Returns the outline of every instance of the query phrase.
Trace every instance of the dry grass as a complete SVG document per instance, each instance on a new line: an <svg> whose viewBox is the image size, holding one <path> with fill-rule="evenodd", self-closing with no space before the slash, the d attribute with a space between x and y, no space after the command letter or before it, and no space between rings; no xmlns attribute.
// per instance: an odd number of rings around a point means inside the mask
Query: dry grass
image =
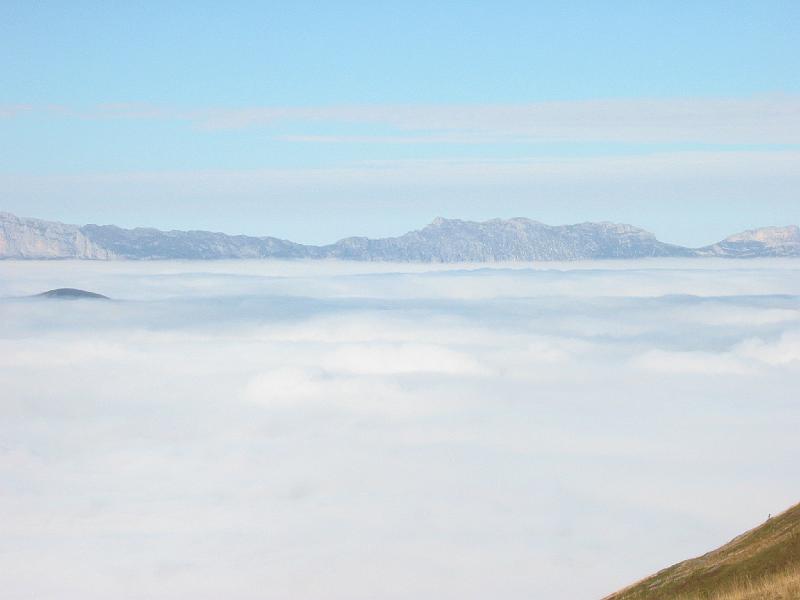
<svg viewBox="0 0 800 600"><path fill-rule="evenodd" d="M677 600L800 600L800 568L755 580L748 579L736 582L725 588L707 595L696 594L681 596L675 599Z"/></svg>
<svg viewBox="0 0 800 600"><path fill-rule="evenodd" d="M607 597L608 600L800 600L800 503L740 536L718 549L699 557L674 565Z"/></svg>

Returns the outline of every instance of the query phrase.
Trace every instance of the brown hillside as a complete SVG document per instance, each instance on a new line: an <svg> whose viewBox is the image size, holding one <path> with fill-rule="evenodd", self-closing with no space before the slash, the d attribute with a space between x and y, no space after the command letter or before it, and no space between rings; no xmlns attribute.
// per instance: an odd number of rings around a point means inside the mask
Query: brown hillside
<svg viewBox="0 0 800 600"><path fill-rule="evenodd" d="M676 564L609 596L603 600L674 600L678 598L764 598L790 600L800 598L800 591L793 587L800 578L800 503L779 515L773 517L761 525L737 537L727 544L702 556ZM754 595L737 595L745 588L752 589Z"/></svg>

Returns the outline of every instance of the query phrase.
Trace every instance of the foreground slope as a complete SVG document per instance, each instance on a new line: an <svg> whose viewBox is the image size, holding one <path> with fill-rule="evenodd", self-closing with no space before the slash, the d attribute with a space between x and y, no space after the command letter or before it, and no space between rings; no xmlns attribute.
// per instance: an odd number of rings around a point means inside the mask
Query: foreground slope
<svg viewBox="0 0 800 600"><path fill-rule="evenodd" d="M771 518L761 525L741 535L725 545L702 556L676 564L606 598L605 600L660 600L685 598L734 599L748 600L759 598L771 598L787 600L800 598L800 590L795 587L796 595L791 591L800 581L800 503L781 514Z"/></svg>

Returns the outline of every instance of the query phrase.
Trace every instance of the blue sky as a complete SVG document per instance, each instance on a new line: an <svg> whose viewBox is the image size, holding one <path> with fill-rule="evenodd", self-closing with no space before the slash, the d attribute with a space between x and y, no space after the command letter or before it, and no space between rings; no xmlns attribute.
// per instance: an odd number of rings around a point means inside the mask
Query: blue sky
<svg viewBox="0 0 800 600"><path fill-rule="evenodd" d="M348 234L390 235L421 226L437 215L468 218L526 216L553 223L604 219L642 224L666 240L699 245L746 227L800 222L800 60L800 4L793 2L536 3L532 2L170 3L129 6L84 2L4 2L0 8L0 210L52 219L277 235L305 242L327 242Z"/></svg>

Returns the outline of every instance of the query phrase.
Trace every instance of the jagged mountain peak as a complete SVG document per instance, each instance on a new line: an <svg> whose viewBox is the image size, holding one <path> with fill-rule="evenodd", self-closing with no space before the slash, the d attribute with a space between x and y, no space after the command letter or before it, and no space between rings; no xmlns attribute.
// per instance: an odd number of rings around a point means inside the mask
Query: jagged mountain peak
<svg viewBox="0 0 800 600"><path fill-rule="evenodd" d="M740 233L705 248L693 249L661 242L649 231L629 224L609 222L589 222L567 225L549 225L523 217L487 220L482 222L438 217L421 229L396 237L373 239L365 237L350 237L325 246L303 245L272 237L255 237L203 231L163 231L151 228L124 229L113 225L75 225L18 217L9 213L0 213L0 258L158 259L331 258L370 261L423 262L474 262L579 260L682 256L756 257L761 256L800 256L800 231L797 226L761 228Z"/></svg>
<svg viewBox="0 0 800 600"><path fill-rule="evenodd" d="M771 226L747 230L730 236L718 243L699 250L699 254L739 258L746 258L770 256L774 257L781 256L787 257L800 256L800 228L794 224L786 226Z"/></svg>
<svg viewBox="0 0 800 600"><path fill-rule="evenodd" d="M796 225L789 225L787 226L770 226L747 230L727 237L724 241L731 242L754 241L770 245L777 245L789 243L800 243L800 228Z"/></svg>

